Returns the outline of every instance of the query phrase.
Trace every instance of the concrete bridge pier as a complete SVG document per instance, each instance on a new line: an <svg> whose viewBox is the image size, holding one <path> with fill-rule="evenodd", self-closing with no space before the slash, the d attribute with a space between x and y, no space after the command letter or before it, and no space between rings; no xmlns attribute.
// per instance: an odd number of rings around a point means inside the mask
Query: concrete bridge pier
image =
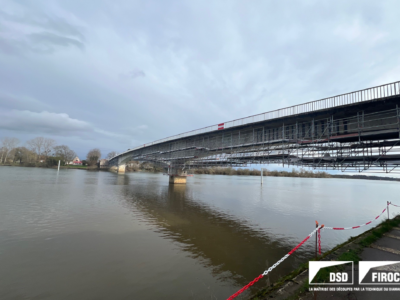
<svg viewBox="0 0 400 300"><path fill-rule="evenodd" d="M110 171L114 172L118 174L125 174L126 166L125 164L120 164L122 165L115 165L111 167L110 166Z"/></svg>
<svg viewBox="0 0 400 300"><path fill-rule="evenodd" d="M121 164L123 165L118 165L117 169L117 173L120 174L125 174L126 166L125 164Z"/></svg>
<svg viewBox="0 0 400 300"><path fill-rule="evenodd" d="M169 184L186 184L187 176L187 171L181 170L183 169L173 167L169 167L168 173L169 177Z"/></svg>

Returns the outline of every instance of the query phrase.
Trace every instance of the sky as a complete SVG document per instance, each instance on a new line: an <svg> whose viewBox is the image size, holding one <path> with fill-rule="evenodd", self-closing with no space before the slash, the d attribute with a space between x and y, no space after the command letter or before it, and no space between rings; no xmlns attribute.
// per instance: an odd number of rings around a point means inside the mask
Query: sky
<svg viewBox="0 0 400 300"><path fill-rule="evenodd" d="M267 111L390 82L398 81L400 72L400 1L339 0L333 1L274 1L270 0L234 1L164 0L122 1L88 0L82 1L0 0L0 138L17 137L23 145L28 140L38 136L53 138L59 144L67 145L83 158L91 148L100 148L104 158L109 151L122 152L130 148L172 135Z"/></svg>

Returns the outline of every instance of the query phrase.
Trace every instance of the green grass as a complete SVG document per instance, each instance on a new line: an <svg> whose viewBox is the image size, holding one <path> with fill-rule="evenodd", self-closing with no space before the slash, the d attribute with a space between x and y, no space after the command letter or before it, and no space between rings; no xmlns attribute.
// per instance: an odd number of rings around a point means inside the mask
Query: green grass
<svg viewBox="0 0 400 300"><path fill-rule="evenodd" d="M383 221L380 225L361 234L366 236L357 242L355 249L350 249L338 256L335 260L342 261L352 261L356 263L360 262L360 256L359 256L364 248L369 246L395 227L400 225L400 218L397 218L389 220ZM272 285L261 290L251 299L255 300L264 299L266 295L282 287L284 283L291 280L308 268L308 262L303 264L298 268L286 276L281 278L279 281ZM318 260L324 259L327 256L358 238L361 236L357 236L355 237L351 237L345 242L324 253ZM298 297L308 291L308 280L290 297L286 299L291 300L298 299ZM326 272L320 272L318 280L322 279L327 281L329 274L329 268L325 268ZM343 270L345 266L331 267L336 270ZM309 260L315 260L314 258Z"/></svg>
<svg viewBox="0 0 400 300"><path fill-rule="evenodd" d="M366 247L370 245L379 239L386 233L392 229L400 224L400 219L395 218L397 219L393 219L382 222L380 227L375 229L367 236L358 243L362 246Z"/></svg>
<svg viewBox="0 0 400 300"><path fill-rule="evenodd" d="M337 260L340 261L352 261L357 263L361 260L360 259L358 252L352 249L351 249L346 252L341 254L338 258Z"/></svg>
<svg viewBox="0 0 400 300"><path fill-rule="evenodd" d="M357 264L361 259L359 255L365 247L369 246L378 240L383 237L383 235L391 230L396 226L400 224L400 219L393 219L391 220L387 220L382 222L378 227L374 229L365 237L357 243L361 246L356 249L351 249L345 252L338 256L337 261L352 261ZM342 271L344 268L343 264L339 266L326 268L325 268L320 271L313 281L320 282L327 282L329 277L329 272L335 272Z"/></svg>

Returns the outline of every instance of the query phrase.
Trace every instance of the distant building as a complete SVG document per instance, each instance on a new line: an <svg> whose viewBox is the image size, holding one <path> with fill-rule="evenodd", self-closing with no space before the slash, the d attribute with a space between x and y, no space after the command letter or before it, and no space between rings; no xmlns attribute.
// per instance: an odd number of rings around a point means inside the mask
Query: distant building
<svg viewBox="0 0 400 300"><path fill-rule="evenodd" d="M77 165L82 165L82 161L78 158L80 157L76 157L68 164Z"/></svg>
<svg viewBox="0 0 400 300"><path fill-rule="evenodd" d="M101 168L105 168L108 167L108 160L106 159L100 159L99 163L99 167Z"/></svg>

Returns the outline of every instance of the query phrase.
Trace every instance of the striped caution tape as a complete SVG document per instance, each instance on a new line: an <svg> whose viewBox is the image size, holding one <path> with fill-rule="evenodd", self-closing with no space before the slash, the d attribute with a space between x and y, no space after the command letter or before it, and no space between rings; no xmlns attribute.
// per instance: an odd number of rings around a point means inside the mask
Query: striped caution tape
<svg viewBox="0 0 400 300"><path fill-rule="evenodd" d="M321 233L319 228L318 230L318 240L319 252L320 256L322 254L321 245Z"/></svg>
<svg viewBox="0 0 400 300"><path fill-rule="evenodd" d="M257 282L263 277L267 275L269 273L287 258L292 254L299 248L316 233L319 229L323 227L323 225L319 226L315 229L301 242L288 253L277 262L252 281L235 293L228 298L228 300L231 300L235 298L239 295Z"/></svg>
<svg viewBox="0 0 400 300"><path fill-rule="evenodd" d="M386 207L381 213L372 220L368 222L361 225L349 227L327 227L323 225L319 226L315 229L301 242L295 247L287 254L284 256L277 262L252 281L235 293L228 298L228 300L231 300L235 298L246 290L260 280L260 279L268 274L281 263L298 249L318 231L319 235L319 251L321 255L320 232L320 230L326 228L326 229L339 230L345 230L356 229L370 224L374 221L378 219L387 209ZM388 204L398 207L400 207L400 206L393 204L390 201Z"/></svg>
<svg viewBox="0 0 400 300"><path fill-rule="evenodd" d="M375 219L368 222L364 224L356 226L342 228L340 227L325 227L327 226L323 227L326 229L339 230L345 230L356 229L370 224L374 221L378 219L386 210L386 207L381 213L381 214L376 217L375 218Z"/></svg>

